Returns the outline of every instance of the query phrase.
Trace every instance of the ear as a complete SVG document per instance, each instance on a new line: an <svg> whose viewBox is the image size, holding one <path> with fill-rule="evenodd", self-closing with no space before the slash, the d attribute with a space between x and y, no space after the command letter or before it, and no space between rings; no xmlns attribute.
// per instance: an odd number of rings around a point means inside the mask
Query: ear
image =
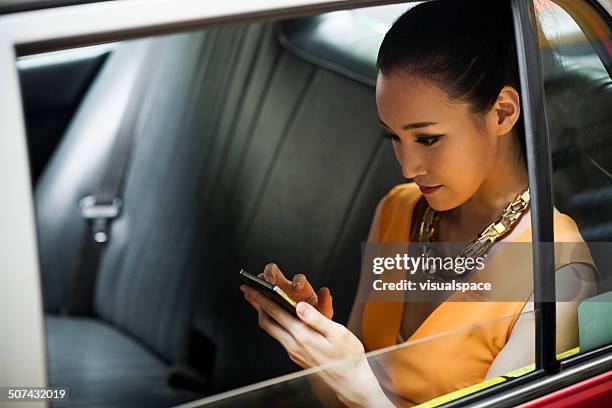
<svg viewBox="0 0 612 408"><path fill-rule="evenodd" d="M517 91L512 87L508 86L504 86L500 92L494 105L491 111L493 117L495 132L498 135L503 135L509 133L518 120L520 113L520 99Z"/></svg>

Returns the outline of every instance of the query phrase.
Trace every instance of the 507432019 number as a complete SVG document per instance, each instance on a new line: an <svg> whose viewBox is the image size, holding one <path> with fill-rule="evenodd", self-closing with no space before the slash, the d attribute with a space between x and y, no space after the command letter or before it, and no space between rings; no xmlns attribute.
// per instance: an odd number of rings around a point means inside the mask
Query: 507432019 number
<svg viewBox="0 0 612 408"><path fill-rule="evenodd" d="M61 400L68 399L68 392L66 388L50 387L2 387L0 390L0 401L33 401L56 400Z"/></svg>

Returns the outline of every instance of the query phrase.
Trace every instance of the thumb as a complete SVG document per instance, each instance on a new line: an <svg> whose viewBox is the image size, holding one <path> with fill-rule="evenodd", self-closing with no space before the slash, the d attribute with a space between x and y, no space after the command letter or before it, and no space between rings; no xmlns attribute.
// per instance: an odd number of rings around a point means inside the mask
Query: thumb
<svg viewBox="0 0 612 408"><path fill-rule="evenodd" d="M317 293L318 301L317 308L323 315L329 319L332 319L333 315L333 300L329 288L325 287L321 287Z"/></svg>
<svg viewBox="0 0 612 408"><path fill-rule="evenodd" d="M297 308L296 306L298 316L303 322L326 337L332 337L334 332L336 323L330 320L322 314L313 306L306 302L298 302Z"/></svg>
<svg viewBox="0 0 612 408"><path fill-rule="evenodd" d="M308 301L307 302L313 305L317 305L318 301L317 294L311 285L304 274L298 274L293 277L293 285L292 287L298 297L298 300Z"/></svg>

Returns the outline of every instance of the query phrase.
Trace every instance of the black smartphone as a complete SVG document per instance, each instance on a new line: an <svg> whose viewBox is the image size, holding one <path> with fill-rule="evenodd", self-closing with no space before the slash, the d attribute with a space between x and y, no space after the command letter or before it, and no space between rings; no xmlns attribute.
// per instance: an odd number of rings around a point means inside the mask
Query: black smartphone
<svg viewBox="0 0 612 408"><path fill-rule="evenodd" d="M256 276L251 274L243 269L241 269L240 274L241 278L246 284L260 292L275 302L296 317L297 317L297 309L296 311L297 302L284 292L281 288L266 281Z"/></svg>

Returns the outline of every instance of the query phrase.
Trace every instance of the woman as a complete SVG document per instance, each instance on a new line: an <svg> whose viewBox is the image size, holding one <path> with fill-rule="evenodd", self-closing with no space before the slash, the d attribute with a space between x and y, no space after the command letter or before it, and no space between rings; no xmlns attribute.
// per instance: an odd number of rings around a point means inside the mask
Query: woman
<svg viewBox="0 0 612 408"><path fill-rule="evenodd" d="M387 32L379 52L376 100L380 122L390 139L404 177L415 182L397 186L383 198L376 210L368 238L368 242L473 242L492 222L503 226L490 246L474 245L489 254L502 242L531 242L528 184L520 111L519 85L510 10L505 2L450 2L434 1L416 6L400 17ZM298 301L298 321L254 290L242 286L245 297L258 312L260 326L281 343L293 361L304 368L319 366L344 358L356 357L348 363L321 371L317 388L329 390L347 406L409 406L531 363L534 359L534 323L530 295L512 302L457 302L455 298L442 302L364 302L364 293L356 295L347 328L332 321L333 307L329 289L322 288L316 293L302 274L288 281L276 265L269 264L261 276L284 289ZM571 278L574 270L593 272L592 261L587 251L582 249L559 257L556 264L558 281L567 287L578 288L570 303L557 305L557 351L564 351L577 345L576 305L580 300L593 294L593 288ZM373 368L363 357L364 352L488 322L497 321L485 330L459 331L457 335L390 353ZM555 241L581 242L580 233L571 218L555 212ZM505 284L509 276L497 262L498 267L489 268L490 278ZM500 215L510 204L518 204L510 217ZM371 277L362 274L362 283Z"/></svg>

